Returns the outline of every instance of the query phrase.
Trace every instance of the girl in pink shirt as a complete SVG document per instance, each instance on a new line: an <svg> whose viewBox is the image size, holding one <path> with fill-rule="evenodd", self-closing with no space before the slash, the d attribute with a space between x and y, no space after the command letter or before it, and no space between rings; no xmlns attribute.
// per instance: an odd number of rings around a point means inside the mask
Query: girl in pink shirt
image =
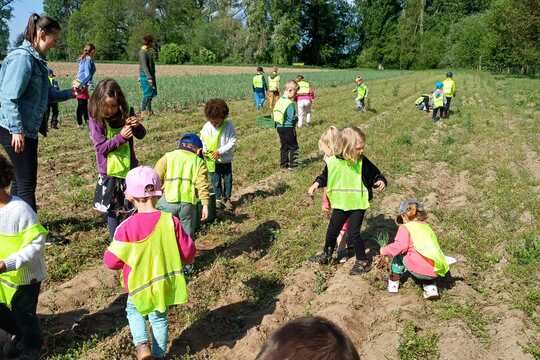
<svg viewBox="0 0 540 360"><path fill-rule="evenodd" d="M381 256L393 257L388 285L388 292L397 293L399 288L401 275L408 272L423 284L424 298L429 299L439 298L438 290L435 281L437 277L445 275L448 271L448 263L440 248L436 235L426 222L427 216L422 204L415 199L410 199L401 202L398 216L396 220L399 226L394 242L380 249Z"/></svg>

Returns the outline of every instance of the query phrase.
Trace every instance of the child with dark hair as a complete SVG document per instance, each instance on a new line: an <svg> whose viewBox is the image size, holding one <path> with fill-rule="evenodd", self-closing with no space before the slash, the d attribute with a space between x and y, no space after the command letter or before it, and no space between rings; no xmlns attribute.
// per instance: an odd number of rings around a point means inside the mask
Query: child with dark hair
<svg viewBox="0 0 540 360"><path fill-rule="evenodd" d="M153 113L152 108L152 99L157 96L156 69L154 58L155 55L153 50L154 44L154 36L148 34L143 37L143 44L139 52L139 78L140 84L143 94L143 98L141 106L141 112L146 115L150 115Z"/></svg>
<svg viewBox="0 0 540 360"><path fill-rule="evenodd" d="M230 200L232 191L232 162L237 141L235 128L230 120L225 120L229 114L229 109L225 101L221 99L211 99L206 103L204 111L207 121L203 127L200 134L203 142L203 149L210 178L211 178L218 206L223 207L230 211L233 209L232 204Z"/></svg>
<svg viewBox="0 0 540 360"><path fill-rule="evenodd" d="M259 110L263 107L266 99L266 92L268 88L265 76L264 75L264 71L262 67L258 66L256 70L256 74L252 80L252 87L255 101L256 109Z"/></svg>
<svg viewBox="0 0 540 360"><path fill-rule="evenodd" d="M321 317L302 317L289 322L273 333L267 341L257 356L255 360L307 360L360 360L360 357L351 340L337 325L330 321Z"/></svg>
<svg viewBox="0 0 540 360"><path fill-rule="evenodd" d="M15 177L13 166L4 156L0 155L0 302L0 328L10 334L11 338L4 348L4 355L10 358L16 357L22 360L39 360L42 343L42 336L39 322L36 312L41 282L46 278L46 269L43 252L47 231L38 223L37 215L27 203L17 196L9 196L8 189Z"/></svg>

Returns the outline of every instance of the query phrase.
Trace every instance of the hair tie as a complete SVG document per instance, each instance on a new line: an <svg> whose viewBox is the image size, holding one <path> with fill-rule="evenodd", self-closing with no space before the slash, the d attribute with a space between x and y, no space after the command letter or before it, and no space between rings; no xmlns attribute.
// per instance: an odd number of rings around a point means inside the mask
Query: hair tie
<svg viewBox="0 0 540 360"><path fill-rule="evenodd" d="M33 20L35 24L39 19L41 17L37 14L35 13L31 16L33 16Z"/></svg>

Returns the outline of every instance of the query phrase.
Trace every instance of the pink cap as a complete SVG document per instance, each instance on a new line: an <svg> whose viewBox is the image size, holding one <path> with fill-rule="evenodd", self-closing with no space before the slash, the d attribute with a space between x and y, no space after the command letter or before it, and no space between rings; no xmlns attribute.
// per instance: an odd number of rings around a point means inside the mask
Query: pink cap
<svg viewBox="0 0 540 360"><path fill-rule="evenodd" d="M162 195L160 178L154 169L148 166L140 166L129 171L126 177L126 189L124 193L127 196L138 198L157 197Z"/></svg>

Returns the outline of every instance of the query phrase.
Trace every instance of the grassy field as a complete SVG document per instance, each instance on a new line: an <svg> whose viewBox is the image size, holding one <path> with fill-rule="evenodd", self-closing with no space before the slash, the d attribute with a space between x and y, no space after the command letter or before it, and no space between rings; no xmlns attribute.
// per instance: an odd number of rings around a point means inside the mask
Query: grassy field
<svg viewBox="0 0 540 360"><path fill-rule="evenodd" d="M484 73L466 72L456 74L459 90L450 119L436 125L414 107L414 98L431 87L443 72L367 73L370 90L370 112L356 113L350 85L345 85L356 72L311 73L319 87L313 113L314 125L298 130L302 165L297 172L278 171L279 144L275 131L253 126L257 115L250 100L230 101L231 115L240 139L234 165L235 216L221 215L219 221L204 228L196 241L199 252L189 284L192 299L188 305L170 309L171 355L178 359L252 359L270 332L293 317L309 314L326 316L341 325L351 337L364 359L538 359L540 355L539 280L540 234L540 81L499 77ZM49 278L43 288L40 306L48 347L47 359L131 359L133 349L124 314L125 298L111 273L102 269L101 256L107 245L107 230L102 218L90 209L96 177L94 153L86 132L75 128L73 121L65 119L62 128L41 141L38 198L41 219L53 231L69 239L69 245L47 247ZM385 193L375 197L362 230L371 252L376 251L376 239L393 237L396 229L393 219L400 200L413 195L424 200L445 252L459 259L450 276L441 281L441 300L428 303L421 298L421 289L409 280L394 297L386 292L386 275L375 269L363 277L348 277L352 261L340 266L314 266L305 259L321 249L328 220L320 214L320 197L313 204L304 194L323 164L317 150L318 137L329 126L357 125L367 131L367 155L386 175L390 183ZM182 112L163 111L145 123L149 135L134 146L141 162L152 165L165 152L173 149L176 137L184 131L198 131L204 123L200 107L190 106ZM182 86L188 77L178 77L167 80ZM230 94L232 100L250 96L242 91ZM130 99L136 98L135 81L129 91ZM204 93L193 98L191 104L204 101Z"/></svg>

